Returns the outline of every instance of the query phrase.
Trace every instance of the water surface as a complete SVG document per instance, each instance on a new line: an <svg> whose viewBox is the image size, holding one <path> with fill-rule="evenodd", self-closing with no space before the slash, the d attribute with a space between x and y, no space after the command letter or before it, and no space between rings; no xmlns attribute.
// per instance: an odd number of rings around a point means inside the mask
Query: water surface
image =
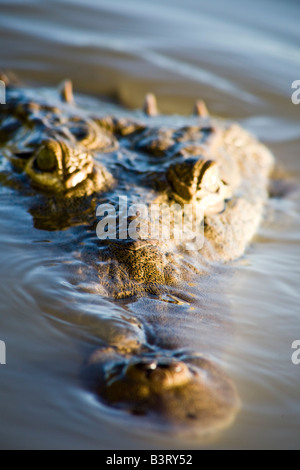
<svg viewBox="0 0 300 470"><path fill-rule="evenodd" d="M24 1L0 1L0 47L1 68L13 70L26 85L55 85L67 77L72 78L76 90L95 96L108 96L134 109L142 105L144 93L151 91L158 95L160 111L167 113L189 114L196 99L204 98L213 114L237 120L269 146L280 165L292 175L297 186L300 174L300 107L291 103L291 83L300 77L300 5L293 1L256 0L245 5L235 0L226 2L165 0L155 1L88 0ZM7 345L7 366L0 366L0 413L1 417L0 444L1 448L79 448L116 449L203 448L201 443L177 437L170 438L139 428L130 427L115 414L107 412L81 384L78 375L82 360L78 337L80 325L76 319L80 313L88 315L92 326L87 333L91 341L98 341L93 320L113 319L122 323L124 315L129 314L121 305L114 305L102 298L79 292L69 280L67 268L75 262L72 247L79 231L48 232L35 229L25 200L6 189L1 189L0 282L1 300L0 337ZM226 286L226 300L236 329L227 346L226 368L236 383L244 404L234 426L203 447L215 448L300 448L300 405L299 401L300 367L291 364L292 342L300 337L300 295L299 291L300 239L300 192L296 190L285 198L272 200L264 223L244 258L237 263Z"/></svg>

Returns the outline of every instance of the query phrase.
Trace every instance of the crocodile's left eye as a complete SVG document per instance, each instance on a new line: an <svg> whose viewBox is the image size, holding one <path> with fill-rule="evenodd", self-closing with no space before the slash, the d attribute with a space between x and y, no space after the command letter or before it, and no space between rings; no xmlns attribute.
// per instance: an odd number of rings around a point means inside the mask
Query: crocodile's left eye
<svg viewBox="0 0 300 470"><path fill-rule="evenodd" d="M205 157L192 157L170 166L167 172L167 177L173 189L174 193L178 195L185 200L190 200L203 190L209 192L213 192L217 191L219 183L219 173L218 166L215 161L206 159Z"/></svg>
<svg viewBox="0 0 300 470"><path fill-rule="evenodd" d="M213 161L208 161L204 166L202 173L199 177L198 184L198 188L201 189L212 192L216 192L218 189L220 185L220 177L219 166Z"/></svg>
<svg viewBox="0 0 300 470"><path fill-rule="evenodd" d="M42 171L52 171L56 168L57 164L57 159L54 151L55 150L50 147L51 146L45 145L38 152L36 158L36 164L38 169Z"/></svg>

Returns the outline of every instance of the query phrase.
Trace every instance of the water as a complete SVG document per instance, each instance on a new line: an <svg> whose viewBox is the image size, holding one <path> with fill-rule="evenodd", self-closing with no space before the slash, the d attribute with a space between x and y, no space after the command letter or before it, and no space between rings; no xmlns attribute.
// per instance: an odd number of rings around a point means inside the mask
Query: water
<svg viewBox="0 0 300 470"><path fill-rule="evenodd" d="M35 230L24 199L15 197L13 192L1 189L0 282L1 300L0 339L6 342L7 366L0 365L0 442L1 448L103 448L107 449L212 448L300 448L300 405L299 401L300 367L291 364L292 342L300 337L299 251L300 213L298 184L300 173L299 145L300 141L300 107L291 103L291 85L300 75L300 5L293 1L255 0L246 6L235 0L226 2L165 0L155 1L88 0L82 4L78 0L44 1L18 1L1 2L0 33L1 67L12 70L28 85L55 85L66 77L72 78L77 91L97 96L106 95L132 108L140 107L146 91L156 92L161 112L189 114L196 98L204 98L213 114L235 119L252 131L270 147L279 163L294 178L296 190L283 199L272 199L266 220L244 258L239 261L226 286L226 301L230 306L230 314L236 329L228 347L225 363L239 390L244 405L234 425L211 442L204 445L178 437L168 438L146 430L127 426L116 414L106 412L82 386L77 373L83 360L77 344L98 341L93 322L113 318L122 325L123 307L79 291L68 280L68 270L75 262L70 246L78 234L75 230L53 233ZM92 327L85 330L86 338L81 340L80 312L89 317Z"/></svg>

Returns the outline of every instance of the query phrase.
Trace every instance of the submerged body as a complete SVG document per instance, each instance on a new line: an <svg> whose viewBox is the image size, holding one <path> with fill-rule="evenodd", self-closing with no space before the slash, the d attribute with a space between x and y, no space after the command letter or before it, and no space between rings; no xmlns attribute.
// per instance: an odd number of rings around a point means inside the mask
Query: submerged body
<svg viewBox="0 0 300 470"><path fill-rule="evenodd" d="M197 116L175 126L157 114L153 102L146 104L145 109L150 116L136 118L92 113L84 113L74 105L70 89L63 88L62 98L69 103L61 103L58 96L53 106L42 93L36 101L23 90L12 89L8 96L8 103L0 115L1 154L10 162L13 177L1 178L5 183L20 188L24 187L42 196L37 208L30 207L37 228L59 230L73 224L88 225L89 234L96 232L95 208L99 202L110 202L118 215L118 198L126 196L129 204L142 203L148 207L152 204L190 206L204 215L200 221L204 231L203 246L186 250L194 243L189 239L174 237L171 229L170 239L151 238L151 232L140 231L136 239L119 239L119 217L115 237L108 239L87 235L83 244L73 249L80 253L81 273L88 282L97 284L98 293L115 301L133 302L137 299L147 299L162 307L155 309L150 324L157 325L155 341L150 341L144 324L144 334L136 333L136 341L125 333L109 336L84 364L89 382L104 404L155 421L161 429L196 429L201 436L226 427L232 422L239 408L239 399L234 385L214 361L202 356L201 339L196 353L182 338L160 340L164 335L164 310L168 305L183 306L180 322L185 323L185 307L189 307L195 317L200 312L202 279L214 270L213 266L231 261L241 256L258 228L268 196L267 186L274 159L264 146L237 125L211 119L201 106ZM131 219L139 226L143 220L138 211ZM161 215L162 228L168 221ZM216 320L220 331L223 323ZM43 219L47 210L47 222ZM143 317L142 309L137 316Z"/></svg>

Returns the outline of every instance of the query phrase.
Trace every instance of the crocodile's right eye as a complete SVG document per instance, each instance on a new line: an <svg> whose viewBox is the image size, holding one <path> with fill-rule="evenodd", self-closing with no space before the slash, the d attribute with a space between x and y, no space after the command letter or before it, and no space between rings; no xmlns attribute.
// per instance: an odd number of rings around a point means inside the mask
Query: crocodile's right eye
<svg viewBox="0 0 300 470"><path fill-rule="evenodd" d="M51 152L48 151L48 149L43 149L38 153L37 157L36 162L38 169L42 170L43 171L50 171L54 169L56 165L56 160L55 155Z"/></svg>
<svg viewBox="0 0 300 470"><path fill-rule="evenodd" d="M54 147L56 146L51 143L45 143L38 152L36 156L36 165L39 170L44 171L52 171L56 168L57 164L56 148Z"/></svg>

